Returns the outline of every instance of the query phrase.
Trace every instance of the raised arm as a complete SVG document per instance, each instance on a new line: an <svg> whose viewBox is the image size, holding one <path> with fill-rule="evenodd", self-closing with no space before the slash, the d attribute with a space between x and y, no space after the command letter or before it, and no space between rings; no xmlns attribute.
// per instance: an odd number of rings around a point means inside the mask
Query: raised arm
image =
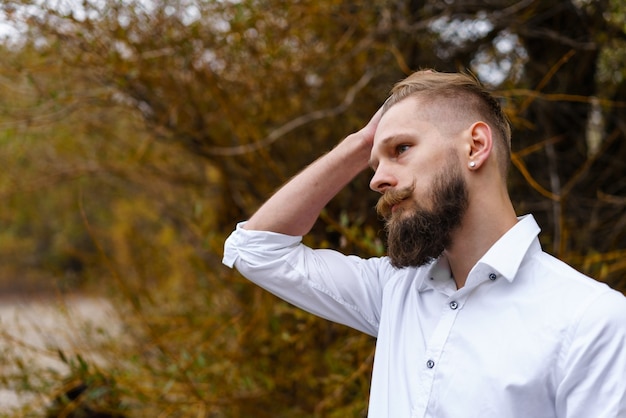
<svg viewBox="0 0 626 418"><path fill-rule="evenodd" d="M295 236L301 236L307 234L313 226L321 211L334 196L359 173L366 168L369 160L374 134L381 115L381 109L372 118L364 128L348 136L331 151L318 159L288 182L281 188L249 219L244 228L250 230L259 230L270 231Z"/></svg>

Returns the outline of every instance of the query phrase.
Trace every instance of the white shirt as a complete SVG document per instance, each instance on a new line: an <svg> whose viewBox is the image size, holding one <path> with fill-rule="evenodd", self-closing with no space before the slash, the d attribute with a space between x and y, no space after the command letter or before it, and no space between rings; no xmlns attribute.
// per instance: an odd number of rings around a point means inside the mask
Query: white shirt
<svg viewBox="0 0 626 418"><path fill-rule="evenodd" d="M239 270L247 278L282 298L316 315L353 327L377 338L368 417L495 418L626 418L626 297L607 286L587 277L542 251L537 237L539 228L532 216L525 216L495 244L472 269L463 288L457 290L445 256L422 268L394 269L386 257L364 259L330 250L314 250L303 245L300 238L268 232L244 230L240 224L225 244L224 263Z"/></svg>

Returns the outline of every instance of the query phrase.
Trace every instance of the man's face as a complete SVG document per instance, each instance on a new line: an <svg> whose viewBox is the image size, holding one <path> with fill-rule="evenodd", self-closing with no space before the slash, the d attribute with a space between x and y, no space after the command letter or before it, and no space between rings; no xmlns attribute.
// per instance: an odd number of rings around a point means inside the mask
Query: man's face
<svg viewBox="0 0 626 418"><path fill-rule="evenodd" d="M446 248L451 244L453 232L460 226L468 206L468 192L466 183L460 171L458 158L455 154L451 154L448 162L435 177L427 197L430 208L423 205L415 199L412 186L402 189L389 189L380 198L376 208L379 214L385 218L385 228L387 236L388 255L393 266L398 268L422 266L439 257ZM391 209L401 201L405 202L395 210Z"/></svg>
<svg viewBox="0 0 626 418"><path fill-rule="evenodd" d="M453 233L461 224L468 205L468 189L460 167L456 137L457 133L448 129L449 124L432 117L433 112L419 112L425 106L416 98L408 98L392 106L382 117L375 134L370 163L375 172L369 187L383 194L377 206L378 213L385 218L388 237L388 254L393 265L397 267L418 266L423 265L438 257L451 243Z"/></svg>

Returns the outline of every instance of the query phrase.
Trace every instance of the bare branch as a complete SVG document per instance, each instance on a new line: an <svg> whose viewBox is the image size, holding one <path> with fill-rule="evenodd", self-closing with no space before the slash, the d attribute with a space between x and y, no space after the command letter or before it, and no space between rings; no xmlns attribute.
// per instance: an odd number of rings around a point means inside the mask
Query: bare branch
<svg viewBox="0 0 626 418"><path fill-rule="evenodd" d="M241 155L259 150L273 143L290 132L306 124L322 119L332 117L345 112L354 101L356 94L366 86L371 81L375 74L373 70L368 70L363 75L347 92L341 104L333 108L318 110L298 117L271 131L265 138L257 142L231 147L211 147L206 150L207 155L222 156L232 156Z"/></svg>

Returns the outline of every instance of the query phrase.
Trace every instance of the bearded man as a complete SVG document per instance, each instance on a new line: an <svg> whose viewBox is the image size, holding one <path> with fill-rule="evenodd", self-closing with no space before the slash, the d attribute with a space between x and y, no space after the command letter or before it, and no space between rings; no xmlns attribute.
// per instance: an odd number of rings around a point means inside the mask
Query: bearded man
<svg viewBox="0 0 626 418"><path fill-rule="evenodd" d="M369 417L550 418L626 417L626 299L623 295L584 275L542 251L537 237L540 230L532 215L517 217L505 186L510 159L511 128L497 100L471 76L426 70L414 73L394 86L391 96L363 129L349 136L281 188L246 222L240 223L225 244L224 263L276 295L316 315L356 328L377 338L369 406ZM370 189L382 194L376 210L385 218L389 255L378 258L363 259L334 251L310 249L301 243L301 237L309 232L323 208L345 185L369 165L374 171Z"/></svg>

